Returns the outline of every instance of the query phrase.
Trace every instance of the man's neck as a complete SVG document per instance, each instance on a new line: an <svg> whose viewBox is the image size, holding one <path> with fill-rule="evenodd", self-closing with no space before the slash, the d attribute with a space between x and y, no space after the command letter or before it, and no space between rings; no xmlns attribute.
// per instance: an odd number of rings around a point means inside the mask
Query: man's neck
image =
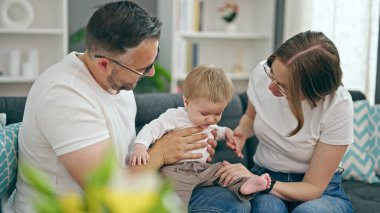
<svg viewBox="0 0 380 213"><path fill-rule="evenodd" d="M83 63L95 81L106 91L110 93L110 89L102 82L102 77L98 71L98 69L94 66L93 62L94 63L91 59L88 53L86 52L84 53L78 56L78 57Z"/></svg>

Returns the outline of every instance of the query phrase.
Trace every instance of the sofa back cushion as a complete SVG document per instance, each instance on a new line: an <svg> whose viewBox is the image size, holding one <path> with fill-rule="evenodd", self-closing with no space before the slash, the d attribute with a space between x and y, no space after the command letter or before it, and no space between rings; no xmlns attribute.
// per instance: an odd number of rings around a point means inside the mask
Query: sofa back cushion
<svg viewBox="0 0 380 213"><path fill-rule="evenodd" d="M19 122L21 122L23 117L26 99L26 97L0 97L0 113L5 113L7 116L7 124L11 124Z"/></svg>
<svg viewBox="0 0 380 213"><path fill-rule="evenodd" d="M149 93L144 94L135 94L135 96L137 107L137 112L135 121L136 131L139 132L144 125L157 118L169 108L176 108L183 105L182 95L180 94L156 93L157 94Z"/></svg>

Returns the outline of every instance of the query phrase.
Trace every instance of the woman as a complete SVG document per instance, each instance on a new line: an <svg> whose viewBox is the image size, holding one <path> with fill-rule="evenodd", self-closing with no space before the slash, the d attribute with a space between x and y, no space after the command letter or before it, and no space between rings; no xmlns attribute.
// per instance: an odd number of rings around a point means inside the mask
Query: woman
<svg viewBox="0 0 380 213"><path fill-rule="evenodd" d="M268 171L272 179L271 187L266 192L258 193L251 201L252 212L349 212L353 212L352 205L342 189L339 164L349 144L353 142L353 106L351 97L347 89L342 86L342 73L338 51L332 41L327 38L323 33L307 31L298 34L288 40L283 44L264 62L259 64L252 73L247 91L249 99L247 110L234 132L245 144L245 139L255 135L260 140L254 156L255 167L251 169L252 173L259 175ZM250 172L241 165L225 163L224 167L217 172L225 184L243 176L252 176Z"/></svg>

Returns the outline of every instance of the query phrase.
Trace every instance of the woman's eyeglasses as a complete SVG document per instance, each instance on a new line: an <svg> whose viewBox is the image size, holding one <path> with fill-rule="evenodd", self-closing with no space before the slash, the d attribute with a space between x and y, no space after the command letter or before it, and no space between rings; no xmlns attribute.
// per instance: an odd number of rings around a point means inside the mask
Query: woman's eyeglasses
<svg viewBox="0 0 380 213"><path fill-rule="evenodd" d="M275 79L272 73L272 70L271 69L267 64L266 62L264 65L263 63L264 70L267 75L271 80L278 88L280 93L285 97L287 97L286 93L286 89L283 88Z"/></svg>

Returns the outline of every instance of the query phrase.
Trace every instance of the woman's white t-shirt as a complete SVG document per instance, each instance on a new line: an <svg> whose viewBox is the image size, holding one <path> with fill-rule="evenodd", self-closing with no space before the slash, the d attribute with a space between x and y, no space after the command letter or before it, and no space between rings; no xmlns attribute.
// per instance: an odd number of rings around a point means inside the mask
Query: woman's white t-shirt
<svg viewBox="0 0 380 213"><path fill-rule="evenodd" d="M268 88L271 81L263 70L263 61L255 68L251 74L247 91L250 103L254 106L256 113L254 121L254 132L259 141L253 160L257 165L271 170L280 172L303 173L307 171L309 163L317 143L322 143L334 145L345 145L353 143L353 105L351 96L345 87L339 87L335 93L327 96L322 100L317 103L317 107L312 108L306 100L302 101L302 105L304 118L304 125L300 131L292 137L287 136L297 126L297 122L290 109L286 97L275 97Z"/></svg>

